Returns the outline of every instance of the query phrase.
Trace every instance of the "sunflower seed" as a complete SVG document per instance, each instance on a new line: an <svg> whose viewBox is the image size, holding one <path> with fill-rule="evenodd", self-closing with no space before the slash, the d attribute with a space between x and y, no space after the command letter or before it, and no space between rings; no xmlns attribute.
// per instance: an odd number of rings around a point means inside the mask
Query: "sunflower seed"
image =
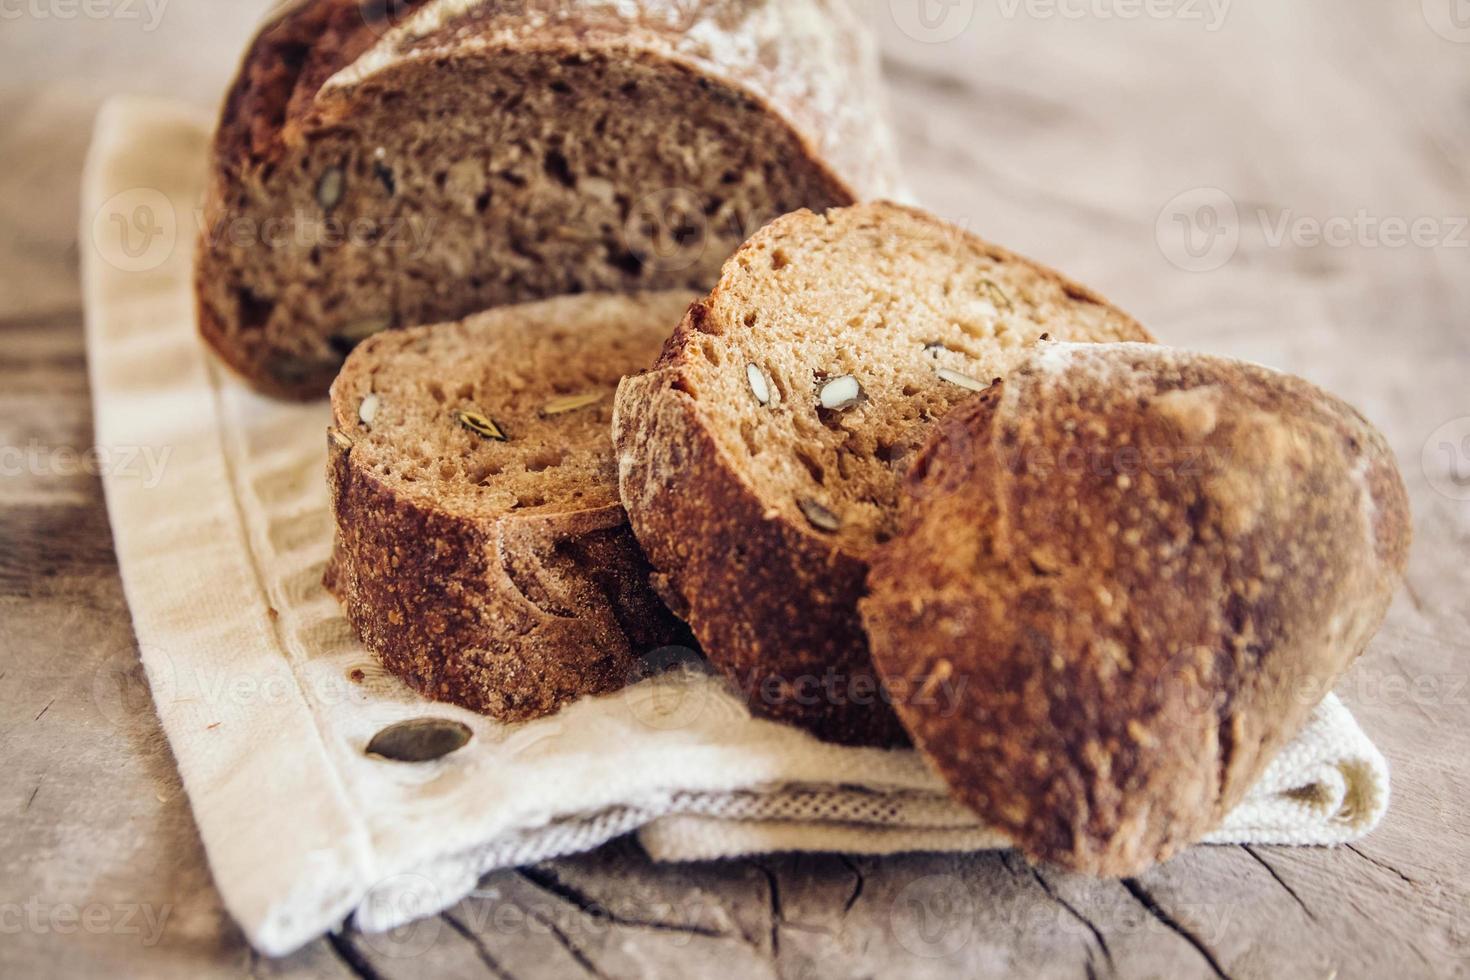
<svg viewBox="0 0 1470 980"><path fill-rule="evenodd" d="M770 405L770 386L763 370L754 363L749 363L746 369L748 381L752 391L758 402L762 405Z"/></svg>
<svg viewBox="0 0 1470 980"><path fill-rule="evenodd" d="M461 748L470 741L473 733L469 727L457 721L443 718L419 718L393 724L377 732L369 742L365 751L369 755L400 762L425 762L441 758Z"/></svg>
<svg viewBox="0 0 1470 980"><path fill-rule="evenodd" d="M542 407L542 415L551 416L569 412L592 405L602 400L606 394L602 392L594 392L555 398Z"/></svg>
<svg viewBox="0 0 1470 980"><path fill-rule="evenodd" d="M379 396L375 393L371 393L364 397L360 404L358 413L359 419L364 425L371 425L377 414L380 406Z"/></svg>
<svg viewBox="0 0 1470 980"><path fill-rule="evenodd" d="M831 533L839 530L841 523L839 516L819 502L811 498L803 497L798 502L800 507L810 524L818 530Z"/></svg>
<svg viewBox="0 0 1470 980"><path fill-rule="evenodd" d="M316 189L316 199L323 210L329 212L337 206L343 195L345 183L345 176L343 170L338 167L333 167L326 170L319 179Z"/></svg>
<svg viewBox="0 0 1470 980"><path fill-rule="evenodd" d="M936 374L940 379L971 391L979 392L987 389L990 384L983 383L965 374L945 368L939 368Z"/></svg>
<svg viewBox="0 0 1470 980"><path fill-rule="evenodd" d="M851 375L844 375L826 382L819 391L819 402L823 408L835 411L845 411L857 405L863 399L863 391L857 379Z"/></svg>
<svg viewBox="0 0 1470 980"><path fill-rule="evenodd" d="M453 414L455 419L463 426L473 432L485 438L503 442L508 441L508 437L501 427L491 418L481 413L467 410L456 410Z"/></svg>

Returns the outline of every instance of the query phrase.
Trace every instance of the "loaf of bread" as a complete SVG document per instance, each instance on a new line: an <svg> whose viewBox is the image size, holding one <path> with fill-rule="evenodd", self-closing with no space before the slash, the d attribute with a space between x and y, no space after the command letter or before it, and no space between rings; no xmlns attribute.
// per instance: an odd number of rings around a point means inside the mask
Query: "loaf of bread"
<svg viewBox="0 0 1470 980"><path fill-rule="evenodd" d="M883 202L813 214L805 211L782 217L758 233L729 259L712 294L691 308L652 371L621 383L613 422L621 495L639 540L713 663L745 694L754 712L803 726L824 739L855 744L900 745L906 738L873 674L857 609L872 551L895 530L900 477L929 424L1003 374L1044 336L1081 341L1148 340L1141 326L1087 289L921 212Z"/></svg>
<svg viewBox="0 0 1470 980"><path fill-rule="evenodd" d="M1411 527L1404 488L1385 440L1351 408L1304 381L1245 363L1144 344L1046 346L1005 379L942 421L907 476L901 527L872 557L871 594L861 605L875 662L907 727L959 798L1034 858L1101 875L1133 874L1211 831L1244 794L1376 631L1405 565ZM951 703L928 697L941 682L962 693Z"/></svg>
<svg viewBox="0 0 1470 980"><path fill-rule="evenodd" d="M455 323L407 329L371 338L353 352L333 387L328 476L337 537L327 580L365 644L388 669L428 697L456 703L508 722L552 713L576 697L615 690L637 675L640 655L667 644L689 642L687 631L650 591L649 571L618 503L608 426L618 377L649 363L693 296L685 293L651 293L630 297L589 294L502 308Z"/></svg>
<svg viewBox="0 0 1470 980"><path fill-rule="evenodd" d="M488 307L567 293L709 287L730 251L766 221L799 206L824 207L893 191L895 168L879 109L877 62L870 41L842 0L399 0L304 0L277 11L252 42L224 106L214 142L197 262L198 313L202 334L224 359L262 391L293 397L322 396L353 345L383 329L453 319Z"/></svg>

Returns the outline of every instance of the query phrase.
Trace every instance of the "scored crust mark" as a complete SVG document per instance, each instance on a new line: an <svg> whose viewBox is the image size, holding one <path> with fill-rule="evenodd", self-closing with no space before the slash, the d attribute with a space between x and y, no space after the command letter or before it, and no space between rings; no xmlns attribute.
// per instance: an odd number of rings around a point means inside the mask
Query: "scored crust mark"
<svg viewBox="0 0 1470 980"><path fill-rule="evenodd" d="M307 0L265 27L252 45L221 114L195 268L201 331L229 365L268 393L305 398L323 394L351 348L381 330L454 318L492 306L569 293L708 287L728 253L769 219L801 206L822 208L893 190L895 173L878 116L875 57L849 12L818 0L704 0L687 6L697 30L686 30L606 0L477 5L454 16L450 7L413 0L386 13L350 0Z"/></svg>
<svg viewBox="0 0 1470 980"><path fill-rule="evenodd" d="M1001 377L1048 335L1076 341L1147 341L1151 337L1131 318L1052 272L913 209L879 203L778 218L730 257L712 294L690 309L652 372L619 385L614 422L622 498L646 554L690 606L690 622L712 662L745 692L755 712L802 725L826 738L858 744L903 744L905 735L874 675L856 609L871 552L895 530L900 479L928 425L985 387L972 379Z"/></svg>
<svg viewBox="0 0 1470 980"><path fill-rule="evenodd" d="M334 445L328 471L336 533L327 580L365 644L386 668L425 695L513 722L543 716L584 695L613 691L639 676L640 656L657 647L693 642L648 585L650 572L617 501L607 397L623 374L647 365L691 298L685 293L655 293L632 297L588 295L505 308L459 321L376 336L355 351L333 387Z"/></svg>
<svg viewBox="0 0 1470 980"><path fill-rule="evenodd" d="M1208 833L1243 796L1377 629L1406 561L1410 529L1405 493L1385 441L1354 410L1303 381L1248 364L1147 345L1053 345L939 424L908 475L900 533L876 552L861 610L883 682L908 691L940 665L964 691L947 712L930 702L895 700L901 717L957 797L1033 857L1102 876L1134 874Z"/></svg>

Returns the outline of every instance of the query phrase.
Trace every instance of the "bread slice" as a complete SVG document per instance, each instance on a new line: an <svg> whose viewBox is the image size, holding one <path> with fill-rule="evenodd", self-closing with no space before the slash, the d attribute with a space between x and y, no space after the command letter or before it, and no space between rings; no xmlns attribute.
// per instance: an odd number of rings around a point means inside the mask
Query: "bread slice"
<svg viewBox="0 0 1470 980"><path fill-rule="evenodd" d="M931 423L1015 364L1044 336L1081 341L1148 340L1141 326L1090 291L1036 264L916 210L878 202L817 214L805 211L785 216L760 231L727 262L712 294L691 308L652 372L622 382L613 423L621 493L637 536L654 566L670 580L709 659L743 690L755 712L802 725L825 739L858 744L901 744L906 738L873 674L856 606L873 550L894 532L900 476Z"/></svg>
<svg viewBox="0 0 1470 980"><path fill-rule="evenodd" d="M637 675L640 655L664 645L689 642L686 630L650 591L646 565L618 503L608 425L618 377L647 364L692 297L683 293L657 293L634 297L590 295L509 307L439 326L414 328L372 338L354 351L333 387L328 476L337 537L327 580L365 644L387 668L421 693L510 722L549 714L576 697L615 690Z"/></svg>
<svg viewBox="0 0 1470 980"><path fill-rule="evenodd" d="M876 552L862 613L880 675L897 688L914 691L942 677L963 691L955 705L896 699L897 712L960 800L1013 837L1029 856L1100 876L1134 874L1209 832L1243 796L1377 629L1405 567L1411 526L1403 484L1384 439L1349 406L1303 381L1242 362L1137 344L1096 346L1051 344L975 401L960 407L938 426L907 479L902 530Z"/></svg>
<svg viewBox="0 0 1470 980"><path fill-rule="evenodd" d="M383 329L453 319L488 307L568 293L710 287L724 258L763 222L799 206L823 207L892 191L896 170L880 112L874 49L848 5L821 0L699 0L661 5L584 0L505 2L302 0L287 5L253 39L225 103L215 139L197 263L200 330L223 358L262 391L294 397L321 397L353 344Z"/></svg>

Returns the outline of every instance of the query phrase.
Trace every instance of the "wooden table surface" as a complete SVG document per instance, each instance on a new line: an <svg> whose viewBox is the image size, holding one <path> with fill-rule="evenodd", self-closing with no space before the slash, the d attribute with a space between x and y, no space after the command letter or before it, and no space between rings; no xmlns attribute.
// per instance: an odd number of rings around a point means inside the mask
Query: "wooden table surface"
<svg viewBox="0 0 1470 980"><path fill-rule="evenodd" d="M1418 532L1408 579L1381 634L1338 689L1393 764L1393 804L1381 829L1339 850L1201 846L1135 880L1095 882L1027 867L1010 855L775 858L700 866L653 866L626 840L582 857L494 875L451 912L388 938L345 933L276 962L254 956L220 906L174 765L146 698L113 698L101 682L137 659L99 481L74 464L92 435L77 275L77 185L93 112L108 93L147 92L213 106L262 4L184 0L5 0L0 8L0 559L0 976L455 976L478 977L1064 975L1290 977L1470 976L1470 842L1464 823L1470 781L1470 43L1467 0L869 0L869 12L883 39L902 149L919 196L941 214L1091 282L1171 342L1265 362L1307 376L1353 401L1390 436L1410 490Z"/></svg>

